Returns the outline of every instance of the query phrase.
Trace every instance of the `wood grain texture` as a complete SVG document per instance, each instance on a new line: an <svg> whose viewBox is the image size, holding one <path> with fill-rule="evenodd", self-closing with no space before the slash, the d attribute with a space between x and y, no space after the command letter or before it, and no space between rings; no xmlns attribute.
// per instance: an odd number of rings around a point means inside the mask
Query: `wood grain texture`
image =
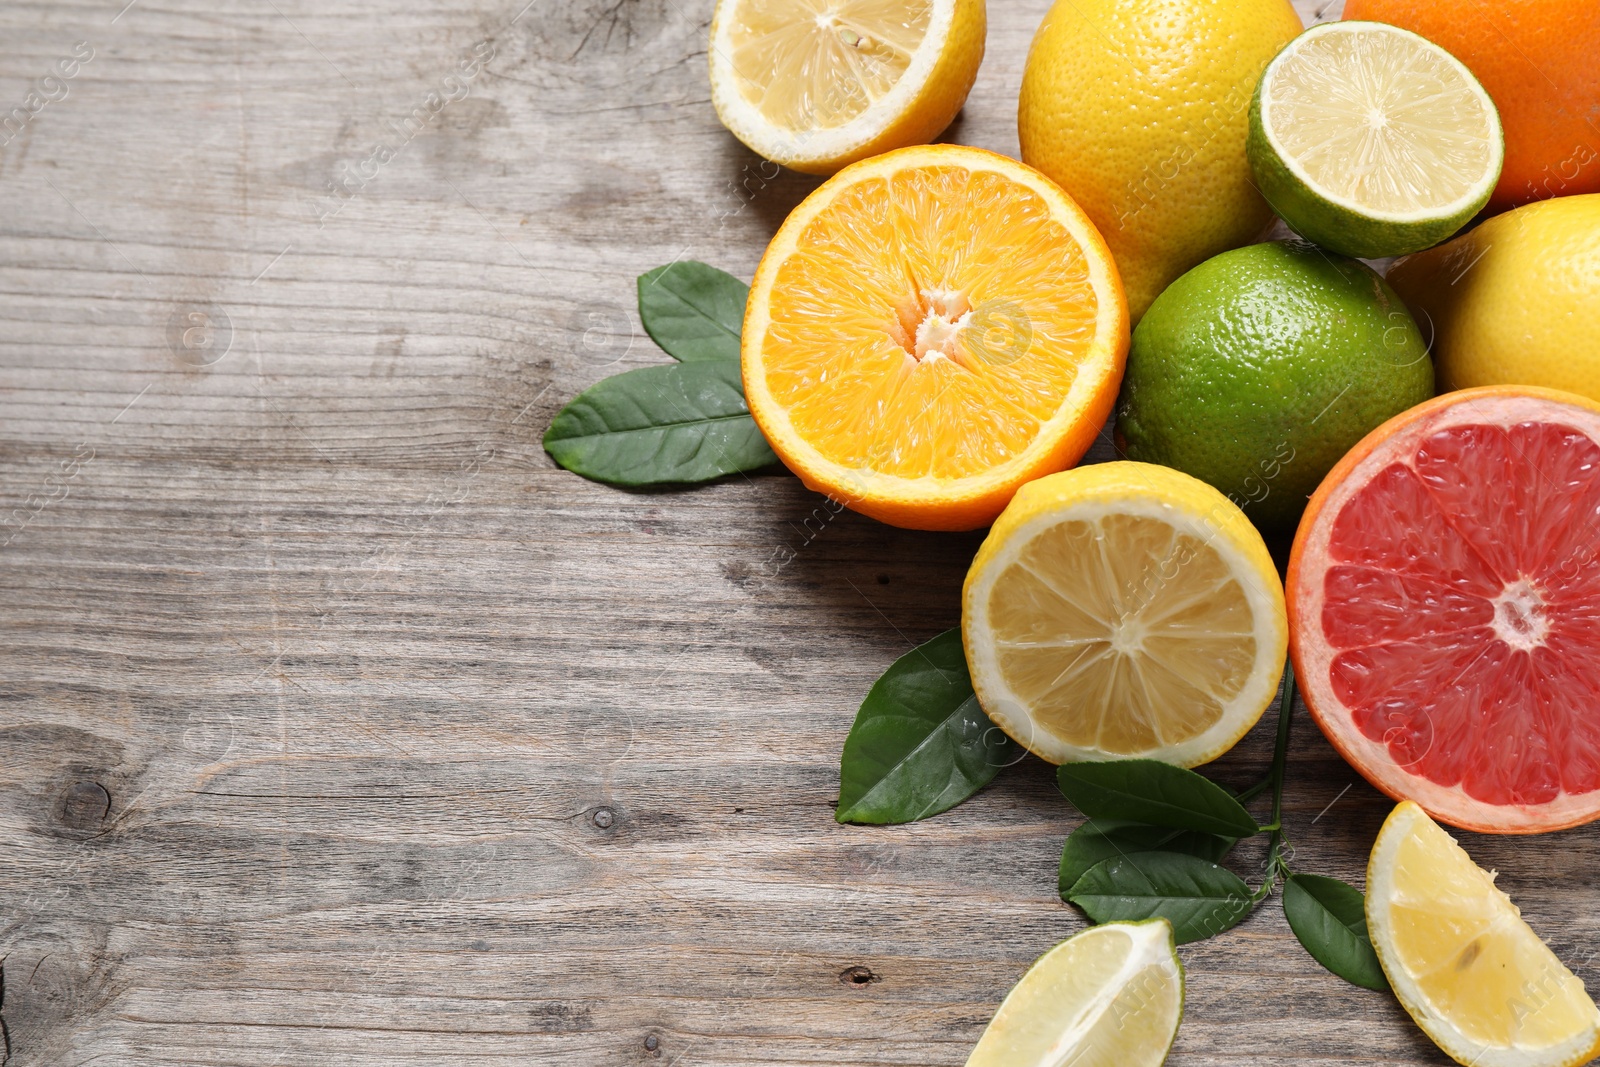
<svg viewBox="0 0 1600 1067"><path fill-rule="evenodd" d="M559 405L605 374L662 361L633 313L633 277L674 257L702 258L748 278L770 233L815 180L772 172L716 125L704 73L709 0L247 0L17 0L0 7L0 108L10 109L81 40L95 55L0 153L0 619L0 1009L14 1067L555 1065L960 1064L1003 993L1034 957L1084 924L1053 892L1060 846L1076 819L1031 757L965 806L928 823L886 829L834 825L838 752L861 695L896 655L958 621L958 587L978 536L906 533L829 509L785 474L742 477L689 493L620 493L553 469L538 438ZM1389 998L1341 984L1298 950L1274 902L1233 933L1184 949L1190 1000L1173 1064L1444 1064ZM1303 722L1294 742L1288 825L1305 868L1358 881L1385 804ZM1593 981L1594 894L1550 875L1593 865L1593 833L1468 841L1542 932ZM1014 105L1026 47L1046 0L992 0L988 59L952 139L1015 153ZM494 57L419 133L396 132L481 41ZM1271 718L1217 768L1224 781L1251 781L1268 762ZM401 143L369 178L359 168L384 140Z"/></svg>

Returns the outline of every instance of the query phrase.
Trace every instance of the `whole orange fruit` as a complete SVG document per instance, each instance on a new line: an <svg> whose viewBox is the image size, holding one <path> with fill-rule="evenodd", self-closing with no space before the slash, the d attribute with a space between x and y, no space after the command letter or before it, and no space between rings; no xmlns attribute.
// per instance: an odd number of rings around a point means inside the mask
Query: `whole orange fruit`
<svg viewBox="0 0 1600 1067"><path fill-rule="evenodd" d="M1600 191L1600 16L1600 3L1592 0L1347 0L1343 18L1379 21L1409 29L1442 46L1467 65L1495 101L1504 127L1505 159L1501 177L1488 205L1495 212L1539 199Z"/></svg>

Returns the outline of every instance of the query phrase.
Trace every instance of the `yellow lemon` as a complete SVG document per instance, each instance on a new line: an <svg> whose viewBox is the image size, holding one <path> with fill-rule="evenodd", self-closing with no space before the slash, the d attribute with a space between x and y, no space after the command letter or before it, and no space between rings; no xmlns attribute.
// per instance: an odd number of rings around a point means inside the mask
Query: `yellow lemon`
<svg viewBox="0 0 1600 1067"><path fill-rule="evenodd" d="M849 163L894 149L931 141L955 118L972 86L984 53L986 26L985 0L718 0L712 22L709 56L713 104L723 124L750 148L776 163L807 173L830 174Z"/></svg>
<svg viewBox="0 0 1600 1067"><path fill-rule="evenodd" d="M1371 853L1366 901L1367 927L1380 962L1398 999L1429 1037L1459 1063L1476 1067L1575 1067L1600 1053L1600 1013L1577 977L1571 973L1520 916L1518 909L1494 883L1494 875L1479 868L1462 848L1415 803L1400 803L1385 822Z"/></svg>
<svg viewBox="0 0 1600 1067"><path fill-rule="evenodd" d="M1239 508L1208 484L1171 468L1131 461L1086 466L1039 479L1023 487L993 526L970 568L963 590L962 633L972 681L981 706L1007 734L1049 762L1142 757L1193 767L1229 750L1256 722L1274 697L1288 645L1283 587L1261 537Z"/></svg>
<svg viewBox="0 0 1600 1067"><path fill-rule="evenodd" d="M1118 264L1135 322L1167 283L1209 257L1252 241L1271 220L1271 211L1253 185L1246 149L1251 99L1263 68L1303 28L1288 0L1057 0L1035 36L1024 74L1018 116L1022 159L1050 176L1082 206L1106 240Z"/></svg>
<svg viewBox="0 0 1600 1067"><path fill-rule="evenodd" d="M1398 261L1387 275L1390 283L1412 309L1425 336L1432 330L1434 364L1443 390L1492 385L1524 385L1560 389L1600 401L1600 193L1540 201L1492 218L1454 241Z"/></svg>

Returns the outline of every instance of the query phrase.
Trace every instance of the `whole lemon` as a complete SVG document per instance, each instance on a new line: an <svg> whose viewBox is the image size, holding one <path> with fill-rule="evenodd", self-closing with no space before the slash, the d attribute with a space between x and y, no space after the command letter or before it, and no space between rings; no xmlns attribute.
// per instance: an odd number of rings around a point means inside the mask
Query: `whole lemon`
<svg viewBox="0 0 1600 1067"><path fill-rule="evenodd" d="M1600 193L1542 200L1494 217L1455 240L1396 262L1387 279L1411 307L1425 333L1432 327L1434 358L1442 388L1455 389L1489 385L1531 385L1566 390L1600 401Z"/></svg>
<svg viewBox="0 0 1600 1067"><path fill-rule="evenodd" d="M1024 73L1018 117L1022 158L1057 182L1083 207L1110 247L1123 279L1132 318L1136 321L1165 286L1202 260L1255 239L1271 219L1270 209L1254 187L1246 154L1250 101L1262 69L1303 27L1289 0L1056 0L1034 38Z"/></svg>

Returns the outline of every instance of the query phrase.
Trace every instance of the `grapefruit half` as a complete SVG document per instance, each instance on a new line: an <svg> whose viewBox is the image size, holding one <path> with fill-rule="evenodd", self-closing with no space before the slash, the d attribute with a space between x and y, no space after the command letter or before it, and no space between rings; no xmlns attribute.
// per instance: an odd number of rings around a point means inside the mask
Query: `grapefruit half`
<svg viewBox="0 0 1600 1067"><path fill-rule="evenodd" d="M1491 387L1450 393L1408 410L1372 431L1333 469L1311 498L1293 545L1287 583L1291 654L1308 708L1330 741L1372 784L1395 799L1413 800L1441 822L1480 832L1533 833L1573 826L1600 817L1600 405L1573 394L1528 387Z"/></svg>

